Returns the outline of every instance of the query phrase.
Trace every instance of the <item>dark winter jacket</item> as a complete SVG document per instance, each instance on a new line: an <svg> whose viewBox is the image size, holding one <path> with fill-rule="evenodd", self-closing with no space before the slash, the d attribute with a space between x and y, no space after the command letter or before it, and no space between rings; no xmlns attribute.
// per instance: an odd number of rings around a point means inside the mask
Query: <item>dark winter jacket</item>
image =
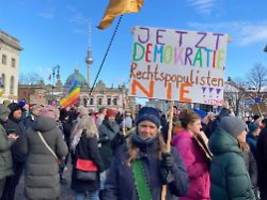
<svg viewBox="0 0 267 200"><path fill-rule="evenodd" d="M84 135L84 133L81 137L79 142L76 148L74 160L73 165L72 177L71 188L77 192L84 192L88 191L92 192L97 190L99 187L99 174L98 175L98 180L96 181L80 181L76 179L77 170L75 169L77 158L80 158L86 160L90 160L94 162L98 167L99 173L104 170L104 168L102 160L98 150L97 143L97 138L89 137L89 138Z"/></svg>
<svg viewBox="0 0 267 200"><path fill-rule="evenodd" d="M204 133L205 133L208 138L210 138L211 135L214 130L215 127L214 126L213 128L214 124L213 125L214 121L209 121L208 124L202 123L202 129Z"/></svg>
<svg viewBox="0 0 267 200"><path fill-rule="evenodd" d="M33 128L28 130L26 137L23 141L21 151L22 153L27 155L27 160L25 170L25 194L27 198L36 200L43 199L56 199L60 194L59 168L57 160L47 148L38 135L36 131L40 131L47 143L50 147L56 154L59 159L61 159L68 153L67 147L63 139L61 131L57 128L55 120L50 118L44 117L38 117L35 124Z"/></svg>
<svg viewBox="0 0 267 200"><path fill-rule="evenodd" d="M257 166L256 161L251 151L250 150L248 151L243 152L243 156L245 161L246 167L249 173L251 181L254 191L254 193L256 189L257 191Z"/></svg>
<svg viewBox="0 0 267 200"><path fill-rule="evenodd" d="M71 122L69 118L68 120L65 120L61 121L63 126L63 133L65 138L66 144L67 142L68 147L70 147L70 142L71 132L73 128L74 125L72 120Z"/></svg>
<svg viewBox="0 0 267 200"><path fill-rule="evenodd" d="M120 131L119 126L116 122L111 123L111 122L106 119L105 119L98 129L99 131L99 142L101 145L100 150L99 148L100 154L104 163L104 166L105 170L109 168L113 159L112 141L116 135Z"/></svg>
<svg viewBox="0 0 267 200"><path fill-rule="evenodd" d="M5 130L1 124L0 125L0 179L2 179L13 174L12 163L11 147L15 140L9 140L7 137L6 131Z"/></svg>
<svg viewBox="0 0 267 200"><path fill-rule="evenodd" d="M16 133L19 137L14 144L11 149L12 151L13 162L18 163L16 162L22 163L25 161L26 157L19 153L19 151L21 144L22 141L25 136L26 132L26 129L22 121L14 118L10 115L6 125L6 130L8 134L11 133Z"/></svg>
<svg viewBox="0 0 267 200"><path fill-rule="evenodd" d="M31 128L34 126L35 118L32 114L28 116L24 118L23 117L22 123L23 121L24 126L26 129Z"/></svg>
<svg viewBox="0 0 267 200"><path fill-rule="evenodd" d="M247 135L247 136L246 140L254 157L255 159L256 157L256 148L258 137L255 137L250 131Z"/></svg>
<svg viewBox="0 0 267 200"><path fill-rule="evenodd" d="M258 185L261 190L267 190L267 152L267 128L264 128L261 132L259 137L258 139L256 151L256 158L258 170Z"/></svg>
<svg viewBox="0 0 267 200"><path fill-rule="evenodd" d="M209 145L210 149L214 156L211 162L210 174L211 178L211 200L255 200L253 189L249 175L245 163L242 153L240 149L237 141L234 137L227 133L222 129L218 128L212 135L209 141Z"/></svg>
<svg viewBox="0 0 267 200"><path fill-rule="evenodd" d="M138 200L138 197L132 170L127 163L128 155L128 149L126 144L116 151L116 156L113 161L105 184L105 188L102 194L102 200ZM140 152L139 156L144 165L145 174L147 178L148 184L151 190L153 200L160 200L163 181L160 171L160 162L158 158L157 152L158 146L158 138L154 142L148 145L140 145ZM171 153L174 158L175 163L171 169L171 173L174 179L168 183L168 188L171 193L177 195L175 196L185 195L187 191L188 182L188 178L183 162L175 150L173 148ZM129 138L132 140L133 137Z"/></svg>

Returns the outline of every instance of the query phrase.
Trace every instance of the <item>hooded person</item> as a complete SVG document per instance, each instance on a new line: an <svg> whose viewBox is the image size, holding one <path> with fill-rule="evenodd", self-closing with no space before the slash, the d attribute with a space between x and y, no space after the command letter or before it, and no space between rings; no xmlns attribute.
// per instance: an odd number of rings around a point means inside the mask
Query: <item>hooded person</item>
<svg viewBox="0 0 267 200"><path fill-rule="evenodd" d="M37 200L46 199L58 199L60 195L60 186L59 165L59 161L63 159L68 153L68 149L66 144L63 139L61 131L57 126L57 124L55 120L46 116L38 116L32 128L27 130L27 133L23 140L21 149L21 153L27 155L27 160L25 166L25 175L24 192L27 199Z"/></svg>
<svg viewBox="0 0 267 200"><path fill-rule="evenodd" d="M212 135L209 141L209 145L210 149L214 156L211 162L210 172L211 178L211 200L221 200L244 199L255 200L255 196L253 191L253 187L251 181L248 171L246 167L243 155L243 148L247 146L246 141L246 124L238 118L231 116L226 117L222 118L218 128Z"/></svg>
<svg viewBox="0 0 267 200"><path fill-rule="evenodd" d="M115 156L105 183L104 189L101 194L101 199L104 200L127 199L135 200L142 199L160 200L161 196L162 186L167 184L169 192L177 196L181 196L185 194L187 190L188 178L185 168L181 159L176 151L172 149L170 153L166 153L165 144L160 132L160 116L158 110L150 107L143 107L139 112L136 121L137 129L131 135L125 144L118 149Z"/></svg>
<svg viewBox="0 0 267 200"><path fill-rule="evenodd" d="M5 187L6 177L13 175L12 161L11 146L13 145L17 138L17 136L11 134L8 136L4 128L4 126L3 124L8 120L8 116L10 112L10 111L5 105L1 104L0 105L0 164L1 162L0 169L0 199L1 199L4 188Z"/></svg>
<svg viewBox="0 0 267 200"><path fill-rule="evenodd" d="M64 136L64 129L63 124L59 119L60 113L56 106L51 105L47 105L40 111L39 116L46 117L51 119L55 121L58 129L59 129L62 137L65 141L67 143ZM59 165L60 183L65 184L67 184L67 180L63 177L65 167L67 167L66 161L66 157L65 157L63 158L62 158L59 164Z"/></svg>
<svg viewBox="0 0 267 200"><path fill-rule="evenodd" d="M116 137L120 131L120 127L117 123L115 119L116 117L117 111L110 108L106 110L106 114L105 118L99 127L98 126L99 138L98 142L99 144L99 150L102 160L104 164L104 170L101 174L100 179L100 186L103 190L103 186L106 179L106 176L110 167L112 161L114 157L113 141Z"/></svg>
<svg viewBox="0 0 267 200"><path fill-rule="evenodd" d="M115 138L116 134L120 132L120 128L115 119L117 113L116 110L112 109L107 109L106 113L106 117L98 129L99 133L99 143L101 144L100 153L102 157L105 166L105 170L107 170L110 166L111 162L113 158L113 152L111 144L112 140Z"/></svg>
<svg viewBox="0 0 267 200"><path fill-rule="evenodd" d="M18 138L14 144L11 149L12 153L13 165L14 175L7 178L6 181L5 188L3 193L2 200L13 200L15 196L15 191L21 177L23 171L24 165L24 163L26 159L26 155L24 155L20 153L21 143L25 134L25 127L21 119L22 117L22 111L20 107L17 103L10 103L8 107L11 111L8 117L8 120L6 124L6 131L8 135L10 134L14 134L19 137Z"/></svg>

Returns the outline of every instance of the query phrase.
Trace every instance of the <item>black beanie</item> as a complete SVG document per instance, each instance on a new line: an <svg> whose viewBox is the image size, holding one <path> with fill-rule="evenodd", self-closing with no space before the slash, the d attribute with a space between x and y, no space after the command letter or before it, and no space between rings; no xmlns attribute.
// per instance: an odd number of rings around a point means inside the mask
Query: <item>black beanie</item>
<svg viewBox="0 0 267 200"><path fill-rule="evenodd" d="M143 121L147 121L146 120L151 122L155 124L159 129L160 125L160 115L158 110L152 107L143 107L143 109L142 107L138 113L136 120L136 125L138 126L139 123Z"/></svg>
<svg viewBox="0 0 267 200"><path fill-rule="evenodd" d="M12 103L8 105L9 110L10 108L11 113L9 114L13 114L16 110L21 110L21 107L16 103Z"/></svg>

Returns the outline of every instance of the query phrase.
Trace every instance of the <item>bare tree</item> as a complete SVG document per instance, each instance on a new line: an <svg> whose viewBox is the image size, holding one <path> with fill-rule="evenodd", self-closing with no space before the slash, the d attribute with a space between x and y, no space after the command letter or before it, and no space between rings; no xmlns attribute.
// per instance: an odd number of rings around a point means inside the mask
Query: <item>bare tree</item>
<svg viewBox="0 0 267 200"><path fill-rule="evenodd" d="M251 91L249 95L253 98L255 99L257 97L261 99L259 100L262 100L264 96L264 94L263 90L266 85L267 87L267 68L261 64L257 63L259 64L255 64L254 67L252 67L247 75L248 82L247 84L248 90L250 90Z"/></svg>
<svg viewBox="0 0 267 200"><path fill-rule="evenodd" d="M19 77L19 84L28 84L26 85L35 84L39 84L43 82L44 81L43 76L42 78L39 74L35 73L21 73Z"/></svg>
<svg viewBox="0 0 267 200"><path fill-rule="evenodd" d="M229 102L230 107L232 107L236 115L238 116L241 109L244 109L244 101L242 100L245 100L247 96L246 86L246 82L243 80L245 79L237 78L233 80L230 78L228 78L227 82L225 82L224 92L224 96L225 100Z"/></svg>

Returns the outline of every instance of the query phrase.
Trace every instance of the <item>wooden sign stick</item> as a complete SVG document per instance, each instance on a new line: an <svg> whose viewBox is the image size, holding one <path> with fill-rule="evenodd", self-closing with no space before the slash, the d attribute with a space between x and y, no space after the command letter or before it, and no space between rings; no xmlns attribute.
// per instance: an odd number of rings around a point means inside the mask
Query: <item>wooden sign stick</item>
<svg viewBox="0 0 267 200"><path fill-rule="evenodd" d="M168 133L166 147L166 152L171 152L171 148L172 132L173 121L174 109L174 101L171 101L170 106L171 104L171 107L169 115L169 122ZM161 200L166 200L167 198L167 185L164 185L162 189L161 196Z"/></svg>

